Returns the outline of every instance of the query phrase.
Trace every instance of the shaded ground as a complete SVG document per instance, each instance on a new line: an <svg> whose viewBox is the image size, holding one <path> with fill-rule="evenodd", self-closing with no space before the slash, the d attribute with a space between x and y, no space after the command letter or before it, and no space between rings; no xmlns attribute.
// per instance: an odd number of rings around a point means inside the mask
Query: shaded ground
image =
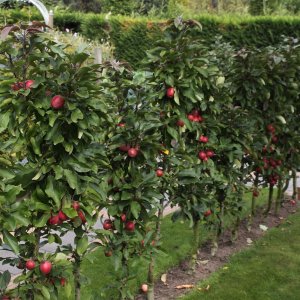
<svg viewBox="0 0 300 300"><path fill-rule="evenodd" d="M194 275L188 271L188 262L184 261L178 266L169 270L167 273L167 279L166 284L159 280L156 284L155 289L155 299L160 300L168 300L175 299L190 290L184 289L176 289L177 286L184 285L195 285L200 281L205 279L213 272L223 267L228 262L231 255L251 246L253 242L265 235L267 231L261 230L260 225L264 225L268 228L279 226L288 222L286 219L288 215L296 212L296 207L291 205L288 200L280 211L279 216L274 216L273 214L269 214L265 219L260 210L254 220L251 232L248 231L246 221L243 221L240 227L239 236L236 242L232 244L230 232L225 232L221 239L218 252L215 257L211 257L210 253L211 245L207 243L203 245L198 254L198 266ZM200 292L209 293L210 286L206 291L207 286L202 288L202 291L198 291L198 296L190 299L202 299ZM137 299L144 299L144 296L140 295ZM232 298L219 298L222 299L234 299ZM297 299L300 299L300 292L299 294ZM217 298L209 298L213 300Z"/></svg>

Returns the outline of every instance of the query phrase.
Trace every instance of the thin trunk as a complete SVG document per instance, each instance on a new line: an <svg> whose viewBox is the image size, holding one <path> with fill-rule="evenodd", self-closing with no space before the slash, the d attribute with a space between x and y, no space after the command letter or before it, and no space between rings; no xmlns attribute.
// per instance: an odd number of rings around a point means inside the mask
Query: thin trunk
<svg viewBox="0 0 300 300"><path fill-rule="evenodd" d="M235 242L237 240L238 236L238 232L241 221L240 216L237 216L234 226L233 230L232 231L232 239L231 237L232 242Z"/></svg>
<svg viewBox="0 0 300 300"><path fill-rule="evenodd" d="M283 183L281 178L278 183L278 188L276 201L275 206L275 214L277 217L279 209L281 203L282 195L283 195L282 193Z"/></svg>
<svg viewBox="0 0 300 300"><path fill-rule="evenodd" d="M272 204L273 190L273 185L270 185L269 188L269 193L268 204L267 208L264 213L265 215L266 217L269 212L270 212Z"/></svg>
<svg viewBox="0 0 300 300"><path fill-rule="evenodd" d="M193 245L192 252L191 269L194 273L195 272L197 261L197 256L199 247L200 239L200 224L199 220L195 220L197 221L194 221L193 230Z"/></svg>
<svg viewBox="0 0 300 300"><path fill-rule="evenodd" d="M154 300L154 275L155 257L154 252L151 252L151 260L148 269L148 281L147 279L148 285L147 300ZM164 201L162 199L160 203L160 208L158 212L158 216L156 224L155 236L154 241L156 245L159 242L161 230L161 224L163 216L164 205Z"/></svg>
<svg viewBox="0 0 300 300"><path fill-rule="evenodd" d="M297 174L295 169L293 169L292 172L293 188L293 193L292 198L295 200L297 200Z"/></svg>
<svg viewBox="0 0 300 300"><path fill-rule="evenodd" d="M80 265L81 263L79 259L77 258L75 258L73 273L74 277L74 284L75 296L75 300L80 300L81 298L81 292L80 275Z"/></svg>
<svg viewBox="0 0 300 300"><path fill-rule="evenodd" d="M253 194L252 196L252 200L251 211L251 216L254 216L255 214L256 202L256 198ZM254 189L256 192L258 188L259 176L258 172L257 171L255 175L254 185Z"/></svg>
<svg viewBox="0 0 300 300"><path fill-rule="evenodd" d="M224 201L219 201L220 212L217 216L218 220L217 229L212 241L212 245L211 254L213 256L215 256L218 250L218 242L221 235L223 231L224 227L223 221L224 217Z"/></svg>

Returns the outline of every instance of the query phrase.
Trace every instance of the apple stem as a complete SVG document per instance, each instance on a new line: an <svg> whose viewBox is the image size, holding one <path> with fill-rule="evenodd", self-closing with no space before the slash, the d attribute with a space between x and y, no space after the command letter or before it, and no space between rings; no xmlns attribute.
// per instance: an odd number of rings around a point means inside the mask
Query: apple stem
<svg viewBox="0 0 300 300"><path fill-rule="evenodd" d="M282 192L283 184L282 179L279 179L278 186L277 196L275 204L275 215L278 216L278 212L282 197L283 193Z"/></svg>

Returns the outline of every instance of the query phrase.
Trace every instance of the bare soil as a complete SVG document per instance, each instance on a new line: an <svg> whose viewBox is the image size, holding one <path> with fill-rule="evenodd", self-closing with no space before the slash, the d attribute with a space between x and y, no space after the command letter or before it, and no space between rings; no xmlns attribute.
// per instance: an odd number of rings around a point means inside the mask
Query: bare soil
<svg viewBox="0 0 300 300"><path fill-rule="evenodd" d="M197 285L201 281L209 276L213 272L224 266L229 260L230 256L252 245L252 243L249 243L250 239L254 242L263 236L267 231L262 230L259 225L266 225L268 228L277 227L284 223L288 215L296 212L297 207L290 204L289 199L286 199L277 216L270 212L266 218L263 214L264 210L260 208L252 222L251 231L248 230L247 225L247 220L242 220L239 230L237 240L233 243L231 240L231 232L228 230L221 236L217 253L215 256L211 256L211 246L209 241L201 247L198 252L198 260L197 267L194 273L191 273L189 269L189 261L187 260L183 261L177 266L168 270L166 283L164 283L159 279L155 284L155 299L160 300L170 300L175 299L190 291L190 289L177 289L176 287L183 285ZM146 299L146 295L138 295L135 300L142 300Z"/></svg>

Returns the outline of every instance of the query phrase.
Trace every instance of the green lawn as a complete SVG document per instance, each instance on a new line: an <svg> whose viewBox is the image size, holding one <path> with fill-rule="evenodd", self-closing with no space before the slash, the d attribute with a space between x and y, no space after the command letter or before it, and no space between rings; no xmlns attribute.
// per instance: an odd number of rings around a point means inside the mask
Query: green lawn
<svg viewBox="0 0 300 300"><path fill-rule="evenodd" d="M103 249L100 249L89 255L93 262L87 259L83 263L83 273L89 280L83 284L82 291L82 298L86 300L93 299L118 299L114 294L115 290L114 285L116 278L112 262L112 258L106 258L103 253ZM170 218L170 215L164 218L162 226L162 248L167 254L162 253L158 257L155 272L157 277L171 267L176 265L181 261L188 256L191 250L192 231L188 228L188 224L181 222L173 223ZM141 283L146 281L146 277L147 263L142 259L137 270L139 275L137 279L132 281L130 284L134 290L137 290ZM252 193L247 193L245 197L245 204L244 217L248 214L250 209ZM257 200L258 205L264 205L267 200L267 190L263 190ZM207 240L209 234L203 226L200 232L201 232L201 242ZM110 298L106 298L100 293L104 291L109 291L111 294Z"/></svg>
<svg viewBox="0 0 300 300"><path fill-rule="evenodd" d="M277 228L272 229L252 247L233 256L226 268L222 268L208 279L202 282L198 287L205 287L210 284L210 289L206 291L195 290L186 296L179 299L186 300L251 300L300 300L300 210L297 213L289 217L287 222Z"/></svg>

